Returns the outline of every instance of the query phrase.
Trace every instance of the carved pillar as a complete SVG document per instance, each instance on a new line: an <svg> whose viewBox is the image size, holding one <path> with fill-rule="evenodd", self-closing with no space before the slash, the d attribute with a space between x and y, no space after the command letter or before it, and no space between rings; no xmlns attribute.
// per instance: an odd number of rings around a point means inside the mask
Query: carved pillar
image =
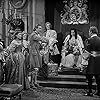
<svg viewBox="0 0 100 100"><path fill-rule="evenodd" d="M35 0L29 0L28 7L28 18L29 16L28 21L28 32L31 33L32 33L32 31L35 25Z"/></svg>
<svg viewBox="0 0 100 100"><path fill-rule="evenodd" d="M36 11L35 10L36 4L36 0L31 0L33 1L32 4L32 11L33 15L32 13L33 17L33 25L32 30L35 26L35 18L36 20L35 15Z"/></svg>
<svg viewBox="0 0 100 100"><path fill-rule="evenodd" d="M2 20L2 38L6 43L6 37L5 39L6 35L6 31L5 18L5 10L4 12L5 5L5 1L6 0L2 1L2 15L3 13Z"/></svg>

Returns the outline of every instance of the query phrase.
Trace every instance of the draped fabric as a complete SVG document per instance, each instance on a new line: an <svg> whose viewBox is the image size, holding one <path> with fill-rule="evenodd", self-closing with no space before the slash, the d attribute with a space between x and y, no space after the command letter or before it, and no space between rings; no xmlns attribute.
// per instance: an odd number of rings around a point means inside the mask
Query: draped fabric
<svg viewBox="0 0 100 100"><path fill-rule="evenodd" d="M31 72L34 71L34 68L38 68L42 67L42 57L40 53L40 48L42 43L48 43L48 40L44 37L40 36L37 32L33 32L29 37L29 56L30 70Z"/></svg>
<svg viewBox="0 0 100 100"><path fill-rule="evenodd" d="M29 73L29 48L28 50L29 41L25 40L23 40L23 46L22 51L25 57L25 66L27 74Z"/></svg>
<svg viewBox="0 0 100 100"><path fill-rule="evenodd" d="M77 40L76 40L78 44L78 46L80 50L80 51L82 55L82 48L84 48L84 45L82 39L78 34L77 36ZM69 35L65 38L64 42L65 44L63 45L67 45L68 41L70 37L70 35Z"/></svg>
<svg viewBox="0 0 100 100"><path fill-rule="evenodd" d="M78 68L82 60L81 53L82 55L82 48L84 48L83 42L80 36L78 34L76 41L73 42L70 38L69 40L70 36L69 35L65 38L64 42L64 46L62 52L62 57L61 64L66 67L70 67L69 68L74 66L72 65L76 65Z"/></svg>
<svg viewBox="0 0 100 100"><path fill-rule="evenodd" d="M8 45L7 49L10 53L7 58L6 61L5 77L5 83L10 84L15 84L15 83L23 85L24 90L25 89L28 89L29 87L29 81L26 73L25 66L25 57L22 52L22 47L23 47L22 43L16 40L13 40L9 46Z"/></svg>
<svg viewBox="0 0 100 100"><path fill-rule="evenodd" d="M57 34L55 30L47 30L46 35L46 37L49 41L49 45L48 45L50 50L53 50L49 53L51 53L51 55L55 55L59 54L59 53L56 43L58 42L57 39Z"/></svg>

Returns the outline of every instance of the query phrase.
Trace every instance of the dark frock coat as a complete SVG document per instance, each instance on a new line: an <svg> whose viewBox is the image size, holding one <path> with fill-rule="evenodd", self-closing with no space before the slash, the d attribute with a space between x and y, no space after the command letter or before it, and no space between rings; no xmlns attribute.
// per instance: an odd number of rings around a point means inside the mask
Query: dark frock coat
<svg viewBox="0 0 100 100"><path fill-rule="evenodd" d="M88 40L88 44L87 49L91 54L93 50L94 51L98 54L97 55L96 57L94 57L91 55L88 63L87 72L89 74L100 74L100 37L96 36L93 37L89 39Z"/></svg>
<svg viewBox="0 0 100 100"><path fill-rule="evenodd" d="M44 37L40 36L39 34L34 31L29 37L29 48L28 46L29 50L29 59L30 67L30 71L34 71L34 68L38 68L42 67L42 56L40 54L40 49L41 45L40 42L48 43L48 40Z"/></svg>

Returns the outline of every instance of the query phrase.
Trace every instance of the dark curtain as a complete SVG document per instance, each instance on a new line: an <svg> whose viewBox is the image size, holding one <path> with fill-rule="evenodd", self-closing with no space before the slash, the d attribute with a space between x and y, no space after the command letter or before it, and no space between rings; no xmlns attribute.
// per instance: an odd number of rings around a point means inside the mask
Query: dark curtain
<svg viewBox="0 0 100 100"><path fill-rule="evenodd" d="M95 25L98 29L100 32L100 23L99 25L100 21L100 4L99 0L89 0L89 16L90 22L90 26Z"/></svg>
<svg viewBox="0 0 100 100"><path fill-rule="evenodd" d="M54 9L55 1L53 2L50 0L45 0L45 22L50 22L52 24L52 28L54 28Z"/></svg>

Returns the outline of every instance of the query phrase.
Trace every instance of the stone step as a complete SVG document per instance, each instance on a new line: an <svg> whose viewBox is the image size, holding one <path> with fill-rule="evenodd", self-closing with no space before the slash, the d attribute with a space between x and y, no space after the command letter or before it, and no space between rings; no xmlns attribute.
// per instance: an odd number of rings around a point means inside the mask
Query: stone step
<svg viewBox="0 0 100 100"><path fill-rule="evenodd" d="M82 89L80 88L85 89L87 88L87 84L85 75L82 73L80 73L78 69L74 69L66 68L67 69L63 69L60 73L59 71L57 76L50 76L47 78L46 79L42 77L38 77L38 82L41 86L46 87L62 88L77 88ZM93 88L97 87L96 86L95 80L93 78Z"/></svg>
<svg viewBox="0 0 100 100"><path fill-rule="evenodd" d="M86 82L86 77L83 75L59 75L57 76L52 77L48 77L48 79L47 79L40 77L38 77L38 80L44 81L42 80L46 81L44 80L55 81L67 81L80 82Z"/></svg>
<svg viewBox="0 0 100 100"><path fill-rule="evenodd" d="M44 87L48 87L61 88L72 88L83 89L87 89L87 83L85 82L76 82L62 81L49 81L51 80L44 81L39 81L38 79L38 83L42 86ZM96 87L96 83L94 81L93 85L93 89L97 88Z"/></svg>
<svg viewBox="0 0 100 100"><path fill-rule="evenodd" d="M79 69L75 68L74 69L72 68L64 68L66 67L62 68L62 70L58 72L59 74L66 75L82 75L84 74L80 72Z"/></svg>
<svg viewBox="0 0 100 100"><path fill-rule="evenodd" d="M86 89L87 87L86 77L83 75L57 75L59 76L50 77L47 79L43 79L40 77L38 77L38 81L41 86L45 87L49 87L62 88L82 88ZM96 84L94 78L93 81L93 88L95 88Z"/></svg>

